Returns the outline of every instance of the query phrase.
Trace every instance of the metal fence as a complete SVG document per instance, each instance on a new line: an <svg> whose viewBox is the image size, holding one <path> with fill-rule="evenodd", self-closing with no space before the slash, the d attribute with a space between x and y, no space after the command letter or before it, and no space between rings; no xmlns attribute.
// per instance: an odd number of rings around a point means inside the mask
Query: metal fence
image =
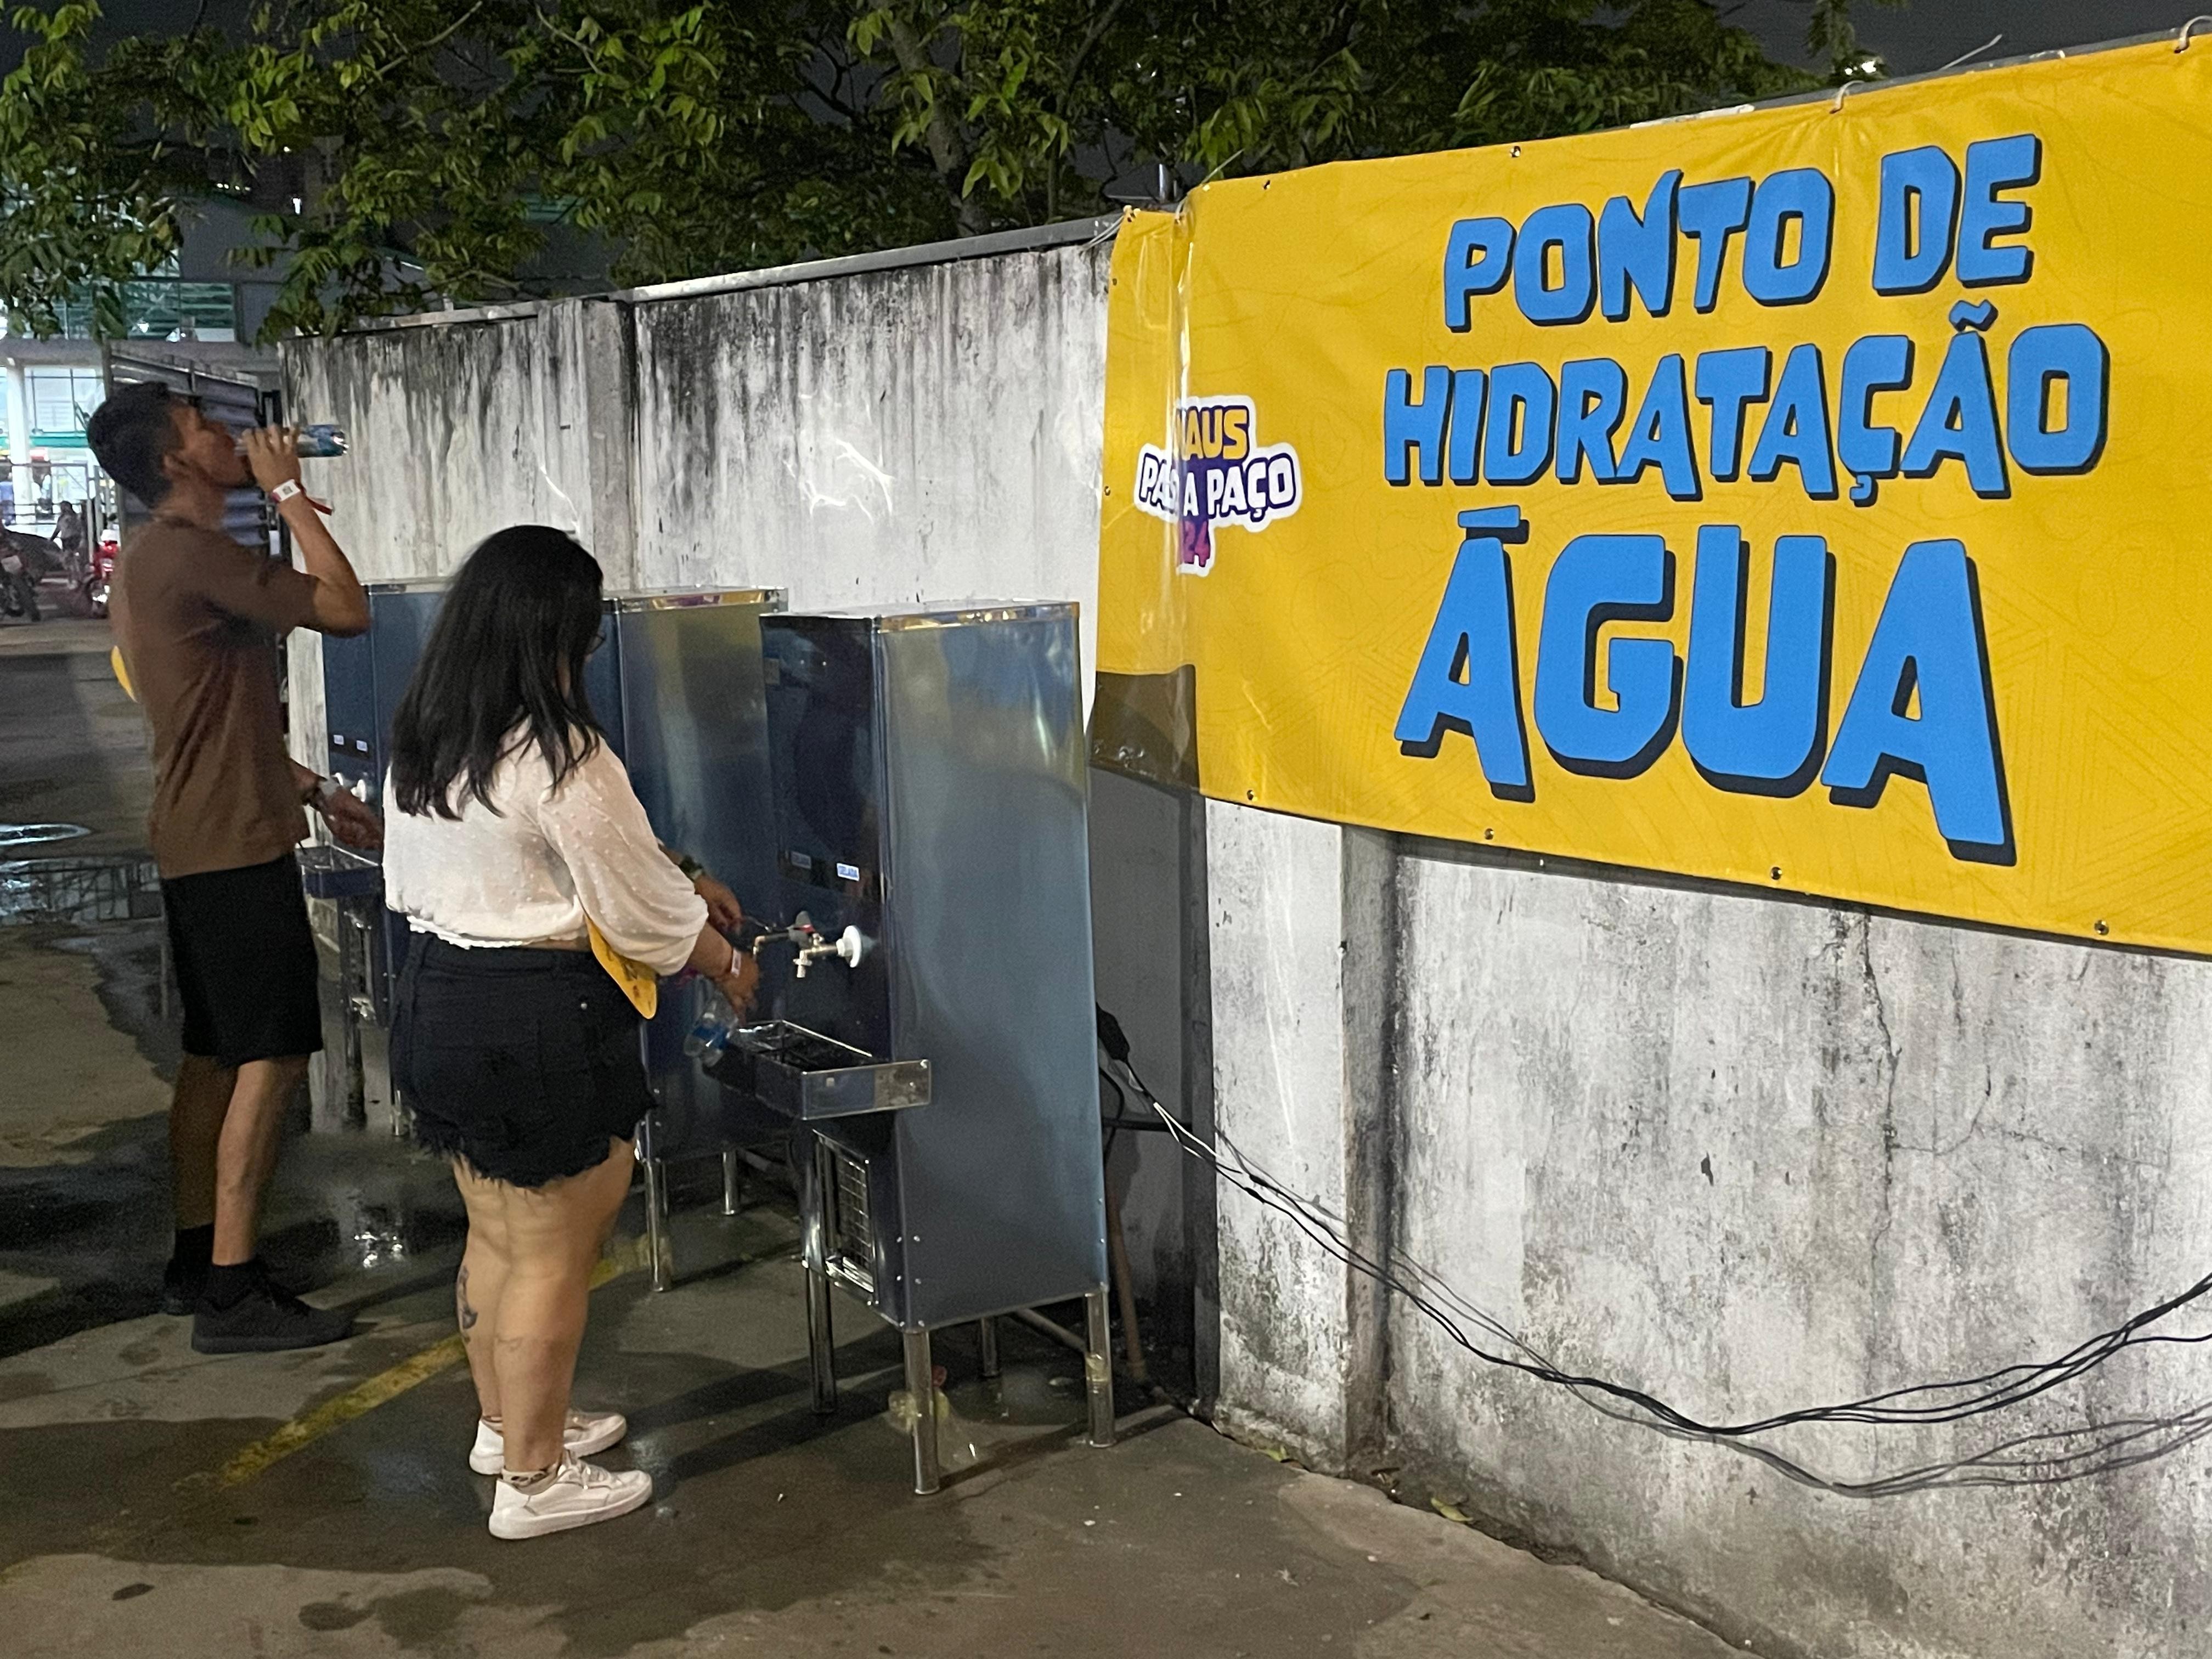
<svg viewBox="0 0 2212 1659"><path fill-rule="evenodd" d="M162 914L156 866L149 859L82 857L0 860L0 925L52 921L88 922L149 920Z"/></svg>

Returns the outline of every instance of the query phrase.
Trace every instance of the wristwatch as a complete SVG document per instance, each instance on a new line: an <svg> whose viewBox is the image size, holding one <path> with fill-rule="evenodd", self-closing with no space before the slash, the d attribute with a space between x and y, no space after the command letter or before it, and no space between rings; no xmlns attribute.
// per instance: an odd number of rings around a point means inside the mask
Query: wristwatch
<svg viewBox="0 0 2212 1659"><path fill-rule="evenodd" d="M707 873L704 866L687 854L678 853L675 860L679 870L689 880L695 883Z"/></svg>

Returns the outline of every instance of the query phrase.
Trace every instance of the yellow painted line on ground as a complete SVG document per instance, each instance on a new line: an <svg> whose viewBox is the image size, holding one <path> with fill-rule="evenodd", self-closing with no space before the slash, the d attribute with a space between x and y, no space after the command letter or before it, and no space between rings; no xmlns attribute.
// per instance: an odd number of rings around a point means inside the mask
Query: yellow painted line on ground
<svg viewBox="0 0 2212 1659"><path fill-rule="evenodd" d="M247 1482L317 1440L441 1374L466 1357L463 1340L458 1332L289 1420L271 1434L242 1449L216 1472L191 1474L177 1483L178 1491L233 1488ZM625 1240L595 1265L590 1283L592 1291L645 1263L647 1242Z"/></svg>
<svg viewBox="0 0 2212 1659"><path fill-rule="evenodd" d="M240 1486L318 1439L448 1369L465 1356L462 1337L457 1333L290 1420L270 1435L241 1450L212 1476L211 1484L219 1490Z"/></svg>

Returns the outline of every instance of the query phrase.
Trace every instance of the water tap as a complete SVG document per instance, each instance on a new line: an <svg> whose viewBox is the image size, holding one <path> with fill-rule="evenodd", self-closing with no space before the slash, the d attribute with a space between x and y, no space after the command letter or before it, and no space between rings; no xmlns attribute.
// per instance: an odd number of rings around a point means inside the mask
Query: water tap
<svg viewBox="0 0 2212 1659"><path fill-rule="evenodd" d="M834 957L846 963L848 967L857 967L866 952L868 942L857 926L848 926L838 939L832 941L817 936L799 947L794 958L794 972L797 977L805 978L811 964L817 960Z"/></svg>
<svg viewBox="0 0 2212 1659"><path fill-rule="evenodd" d="M790 944L794 947L794 966L798 976L805 977L807 948L819 938L809 913L799 911L790 926L780 930L765 930L751 943L750 951L756 960L759 960L769 945L781 943Z"/></svg>

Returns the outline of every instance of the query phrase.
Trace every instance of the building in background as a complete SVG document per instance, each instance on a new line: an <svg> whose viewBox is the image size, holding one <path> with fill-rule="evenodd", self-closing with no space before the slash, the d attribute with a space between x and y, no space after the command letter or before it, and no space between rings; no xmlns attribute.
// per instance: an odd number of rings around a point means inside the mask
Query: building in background
<svg viewBox="0 0 2212 1659"><path fill-rule="evenodd" d="M273 389L277 375L275 351L252 343L267 316L282 272L273 269L245 269L228 261L230 251L253 243L250 218L268 204L244 198L204 204L170 267L122 287L120 338L98 339L91 301L63 307L63 333L48 340L32 337L0 312L0 373L4 373L4 400L0 400L0 523L48 535L63 503L89 507L101 526L115 522L118 504L85 441L86 420L104 398L112 379L155 378L139 371L115 374L112 358L122 356L141 368L155 364L175 372L158 378L205 376Z"/></svg>

